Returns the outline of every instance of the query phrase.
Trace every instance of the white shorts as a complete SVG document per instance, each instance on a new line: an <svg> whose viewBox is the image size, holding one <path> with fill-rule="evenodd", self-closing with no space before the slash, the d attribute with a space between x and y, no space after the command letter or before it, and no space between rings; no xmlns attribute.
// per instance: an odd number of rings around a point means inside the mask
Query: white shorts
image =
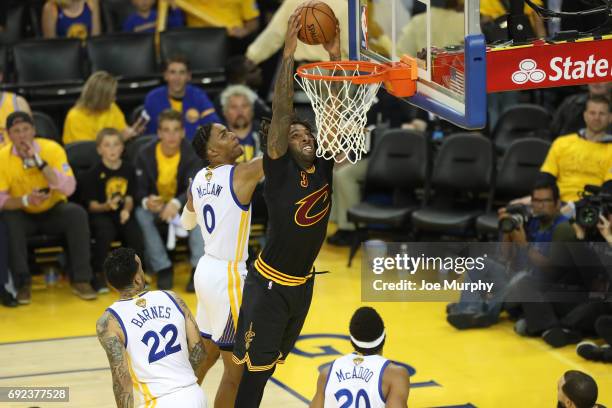
<svg viewBox="0 0 612 408"><path fill-rule="evenodd" d="M198 262L194 278L194 284L198 301L196 318L202 337L211 339L223 350L231 351L234 341L240 307L242 300L242 292L247 271L245 262L235 262L223 261L205 254Z"/></svg>
<svg viewBox="0 0 612 408"><path fill-rule="evenodd" d="M174 408L178 407L185 408L207 408L207 403L205 395L201 387L197 384L192 385L181 389L175 392L159 397L147 404L141 402L138 406L141 408L150 407L154 406L156 408Z"/></svg>

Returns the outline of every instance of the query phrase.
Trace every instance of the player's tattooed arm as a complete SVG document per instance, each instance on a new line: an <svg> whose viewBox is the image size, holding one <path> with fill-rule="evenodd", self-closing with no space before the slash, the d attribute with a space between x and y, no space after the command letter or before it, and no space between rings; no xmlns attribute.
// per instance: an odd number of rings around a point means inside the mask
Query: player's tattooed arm
<svg viewBox="0 0 612 408"><path fill-rule="evenodd" d="M205 346L203 341L196 321L185 302L173 292L169 292L175 299L177 303L183 312L185 317L186 331L189 355L189 360L194 372L198 378L198 383L201 384L203 377L203 373L202 369L206 356Z"/></svg>
<svg viewBox="0 0 612 408"><path fill-rule="evenodd" d="M297 46L297 34L301 27L299 12L295 12L290 16L286 35L282 61L278 77L275 85L272 106L272 118L267 137L267 153L273 160L283 156L287 152L288 146L288 135L292 120L293 110L293 100L294 92L293 85L294 63L294 53Z"/></svg>
<svg viewBox="0 0 612 408"><path fill-rule="evenodd" d="M96 327L98 338L107 355L110 365L113 384L113 390L118 408L134 408L133 386L129 371L123 336L116 320L109 312L105 312L97 322Z"/></svg>

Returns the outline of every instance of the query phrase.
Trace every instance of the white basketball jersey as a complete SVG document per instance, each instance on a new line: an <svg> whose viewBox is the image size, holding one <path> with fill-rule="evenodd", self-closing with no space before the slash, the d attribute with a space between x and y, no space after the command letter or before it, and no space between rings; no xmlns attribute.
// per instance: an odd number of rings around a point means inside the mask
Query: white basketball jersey
<svg viewBox="0 0 612 408"><path fill-rule="evenodd" d="M148 291L130 299L117 301L107 309L118 319L123 330L126 341L129 368L135 392L136 401L147 406L153 400L178 391L197 383L193 369L189 361L189 352L186 334L185 319L182 311L174 299L167 293L163 291Z"/></svg>
<svg viewBox="0 0 612 408"><path fill-rule="evenodd" d="M230 261L245 262L248 257L248 242L250 231L250 220L251 214L250 205L241 205L233 191L233 177L235 166L231 165L224 165L213 168L204 168L198 172L192 184L193 203L198 223L204 239L206 254L221 260Z"/></svg>
<svg viewBox="0 0 612 408"><path fill-rule="evenodd" d="M339 358L332 363L325 388L325 395L324 408L330 408L334 407L385 408L385 399L382 393L382 379L384 370L390 361L378 355L363 356L353 353Z"/></svg>

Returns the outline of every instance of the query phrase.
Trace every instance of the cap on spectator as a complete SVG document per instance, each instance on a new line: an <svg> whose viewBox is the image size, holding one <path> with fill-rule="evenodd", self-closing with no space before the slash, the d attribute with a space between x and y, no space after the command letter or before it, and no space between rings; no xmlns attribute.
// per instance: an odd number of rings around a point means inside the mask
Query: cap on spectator
<svg viewBox="0 0 612 408"><path fill-rule="evenodd" d="M12 126L16 124L26 122L24 123L29 123L34 126L34 122L32 117L26 112L22 111L17 111L12 113L7 117L6 122L6 129L9 130Z"/></svg>

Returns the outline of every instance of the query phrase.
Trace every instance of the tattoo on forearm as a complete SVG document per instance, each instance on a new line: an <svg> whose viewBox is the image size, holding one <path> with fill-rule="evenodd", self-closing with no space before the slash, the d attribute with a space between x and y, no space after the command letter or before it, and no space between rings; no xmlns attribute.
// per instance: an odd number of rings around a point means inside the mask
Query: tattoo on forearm
<svg viewBox="0 0 612 408"><path fill-rule="evenodd" d="M294 57L284 57L275 87L273 99L273 114L267 141L268 147L278 151L286 151L288 142L288 134L291 121L291 116L293 112L293 97L294 93L293 84Z"/></svg>
<svg viewBox="0 0 612 408"><path fill-rule="evenodd" d="M97 322L96 328L99 340L107 355L110 365L113 384L113 390L118 408L129 408L134 406L132 382L126 360L124 355L125 351L124 347L119 338L108 330L110 315L106 312Z"/></svg>
<svg viewBox="0 0 612 408"><path fill-rule="evenodd" d="M201 364L203 363L205 356L205 350L203 342L199 340L199 342L195 344L193 348L189 352L189 360L194 372L198 372Z"/></svg>

